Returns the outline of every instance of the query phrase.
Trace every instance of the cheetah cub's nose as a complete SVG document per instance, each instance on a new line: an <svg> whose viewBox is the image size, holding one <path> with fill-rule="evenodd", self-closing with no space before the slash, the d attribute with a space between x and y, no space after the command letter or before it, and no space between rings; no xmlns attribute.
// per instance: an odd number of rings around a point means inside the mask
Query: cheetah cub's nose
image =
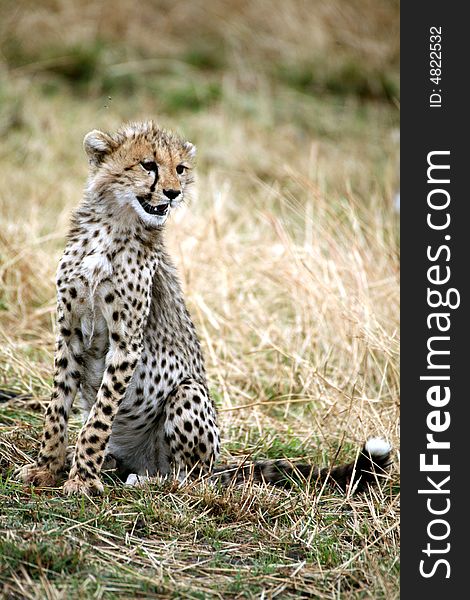
<svg viewBox="0 0 470 600"><path fill-rule="evenodd" d="M178 190L165 190L164 188L163 192L165 196L171 200L173 200L177 198L180 194L180 191Z"/></svg>

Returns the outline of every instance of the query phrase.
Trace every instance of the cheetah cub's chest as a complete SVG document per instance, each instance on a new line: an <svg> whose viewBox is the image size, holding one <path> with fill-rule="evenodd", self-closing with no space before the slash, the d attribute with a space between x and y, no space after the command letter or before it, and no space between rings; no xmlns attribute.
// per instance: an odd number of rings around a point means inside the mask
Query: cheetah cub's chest
<svg viewBox="0 0 470 600"><path fill-rule="evenodd" d="M82 397L92 398L101 383L105 367L105 359L113 341L127 340L135 325L136 318L129 315L139 307L141 314L140 319L144 320L148 306L154 266L142 264L137 277L135 268L132 274L134 258L131 252L111 253L110 245L103 242L80 248L74 243L67 249L59 265L57 274L58 294L58 303L65 317L70 316L73 334L72 345L81 346L86 376L82 380Z"/></svg>
<svg viewBox="0 0 470 600"><path fill-rule="evenodd" d="M90 254L84 256L70 267L69 255L67 251L59 264L57 274L58 302L64 313L70 313L72 323L74 327L74 333L79 336L81 331L83 344L86 350L91 349L93 345L107 334L106 320L103 314L102 307L103 297L111 287L111 277L113 273L113 266L104 253L98 252ZM70 254L75 254L72 248Z"/></svg>

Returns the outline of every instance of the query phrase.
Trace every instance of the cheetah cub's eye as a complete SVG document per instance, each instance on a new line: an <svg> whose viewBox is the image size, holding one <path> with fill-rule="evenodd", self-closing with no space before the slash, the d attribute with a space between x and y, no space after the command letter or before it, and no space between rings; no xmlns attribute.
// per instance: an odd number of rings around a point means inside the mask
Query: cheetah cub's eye
<svg viewBox="0 0 470 600"><path fill-rule="evenodd" d="M181 164L177 166L176 169L177 174L181 175L182 173L183 175L184 171L188 168Z"/></svg>
<svg viewBox="0 0 470 600"><path fill-rule="evenodd" d="M157 172L158 168L156 162L154 161L143 161L139 163L146 171L150 172L155 171L153 172Z"/></svg>

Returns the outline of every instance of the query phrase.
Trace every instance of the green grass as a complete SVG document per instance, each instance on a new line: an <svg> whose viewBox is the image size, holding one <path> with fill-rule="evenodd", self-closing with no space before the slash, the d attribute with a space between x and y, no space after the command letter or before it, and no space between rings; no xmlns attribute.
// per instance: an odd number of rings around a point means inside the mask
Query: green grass
<svg viewBox="0 0 470 600"><path fill-rule="evenodd" d="M391 560L384 559L373 545L380 532L358 530L355 521L359 514L364 518L364 502L343 504L340 512L330 498L313 506L307 497L292 498L290 493L262 489L248 495L246 491L228 491L222 492L194 487L174 489L170 495L165 487L154 486L151 494L141 490L108 489L99 501L85 502L80 499L63 499L54 491L42 491L39 495L7 481L1 484L0 491L3 509L3 527L8 527L10 532L0 543L1 568L0 581L6 585L17 578L22 579L28 588L45 591L45 576L54 591L66 591L67 597L78 598L85 592L90 595L101 589L110 598L126 593L127 585L131 586L134 597L229 597L232 593L244 597L256 597L263 589L268 593L282 586L284 597L300 597L310 589L313 596L319 584L315 566L321 564L327 581L362 547L364 556L342 580L346 590L366 566L366 559L379 560L381 573L395 570ZM379 510L380 498L370 498L370 509ZM303 575L292 577L294 571Z"/></svg>

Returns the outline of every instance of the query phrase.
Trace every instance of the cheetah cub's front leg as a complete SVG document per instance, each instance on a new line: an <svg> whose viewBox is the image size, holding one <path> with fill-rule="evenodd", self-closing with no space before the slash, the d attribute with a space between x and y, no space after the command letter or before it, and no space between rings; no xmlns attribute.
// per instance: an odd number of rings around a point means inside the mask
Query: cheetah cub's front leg
<svg viewBox="0 0 470 600"><path fill-rule="evenodd" d="M111 434L112 425L135 369L142 350L142 331L137 332L127 340L114 329L110 328L110 348L107 354L104 375L94 404L86 421L79 434L72 466L68 479L64 485L63 490L66 495L79 494L91 495L103 492L103 485L99 477L105 455L105 451Z"/></svg>
<svg viewBox="0 0 470 600"><path fill-rule="evenodd" d="M81 357L83 347L81 335L73 330L71 319L63 309L61 301L59 299L58 312L58 318L59 330L57 338L55 356L55 371L53 383L53 393L45 415L45 422L38 459L34 465L26 465L19 472L19 478L26 483L31 483L38 486L55 486L58 474L64 469L66 458L67 434L67 424L72 404L78 388L82 374Z"/></svg>

